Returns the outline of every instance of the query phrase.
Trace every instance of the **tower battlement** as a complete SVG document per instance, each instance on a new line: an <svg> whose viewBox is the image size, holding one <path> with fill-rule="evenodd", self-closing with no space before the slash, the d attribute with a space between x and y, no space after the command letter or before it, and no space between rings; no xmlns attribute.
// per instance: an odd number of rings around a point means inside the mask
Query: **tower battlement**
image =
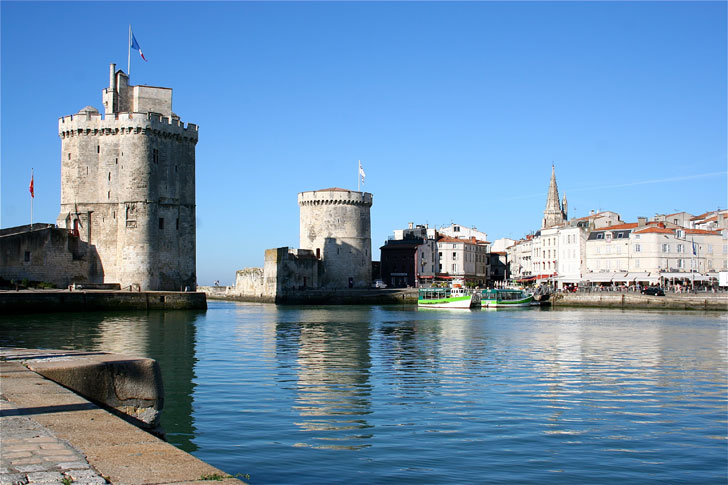
<svg viewBox="0 0 728 485"><path fill-rule="evenodd" d="M149 129L153 134L177 136L196 143L198 139L198 125L191 123L185 124L177 118L169 118L157 113L116 113L104 116L97 111L84 108L79 113L59 118L59 136L63 138L77 136L149 133Z"/></svg>
<svg viewBox="0 0 728 485"><path fill-rule="evenodd" d="M349 205L371 207L373 202L372 193L353 191L337 188L332 188L315 191L302 192L298 194L298 202L299 206L338 205Z"/></svg>

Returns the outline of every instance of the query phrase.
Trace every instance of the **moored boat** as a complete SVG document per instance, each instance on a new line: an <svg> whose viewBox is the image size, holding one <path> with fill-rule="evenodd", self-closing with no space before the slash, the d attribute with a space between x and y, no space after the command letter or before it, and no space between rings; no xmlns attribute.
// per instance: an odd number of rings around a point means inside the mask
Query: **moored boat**
<svg viewBox="0 0 728 485"><path fill-rule="evenodd" d="M526 307L540 304L534 301L534 295L525 291L517 289L506 289L500 288L498 289L488 289L482 290L481 301L482 307Z"/></svg>
<svg viewBox="0 0 728 485"><path fill-rule="evenodd" d="M480 306L481 302L481 296L478 290L473 291L457 286L450 288L422 288L419 290L418 303L418 307L429 308L444 308L467 309Z"/></svg>

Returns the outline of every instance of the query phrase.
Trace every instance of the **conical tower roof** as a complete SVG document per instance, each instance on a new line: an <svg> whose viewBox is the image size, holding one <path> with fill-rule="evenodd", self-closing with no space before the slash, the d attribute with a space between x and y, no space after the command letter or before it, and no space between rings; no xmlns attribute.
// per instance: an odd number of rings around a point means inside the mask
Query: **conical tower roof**
<svg viewBox="0 0 728 485"><path fill-rule="evenodd" d="M549 189L547 199L542 228L548 228L562 223L565 221L565 217L559 198L558 188L555 177L555 168L552 163L552 170Z"/></svg>

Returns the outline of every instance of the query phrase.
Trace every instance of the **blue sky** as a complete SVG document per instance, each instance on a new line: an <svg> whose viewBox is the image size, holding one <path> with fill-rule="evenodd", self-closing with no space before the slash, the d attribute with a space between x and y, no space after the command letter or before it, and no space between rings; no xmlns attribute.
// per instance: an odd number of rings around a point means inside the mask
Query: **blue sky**
<svg viewBox="0 0 728 485"><path fill-rule="evenodd" d="M619 211L625 220L684 210L695 214L727 206L726 43L726 3L628 2L402 3L307 2L285 3L230 2L42 3L4 1L0 4L1 162L0 227L29 223L29 168L35 169L34 221L55 222L60 202L60 145L56 120L91 104L101 110L101 90L107 85L109 62L126 70L129 23L149 62L132 53L131 82L174 88L173 110L184 120L201 126L197 151L198 283L231 282L237 269L262 265L264 248L298 245L298 192L330 187L357 188L357 160L361 160L367 175L363 189L373 193L372 242L374 257L391 232L411 222L440 226L455 222L487 231L490 240L519 237L539 229L553 161L561 194L567 193L570 217L585 216L591 209Z"/></svg>

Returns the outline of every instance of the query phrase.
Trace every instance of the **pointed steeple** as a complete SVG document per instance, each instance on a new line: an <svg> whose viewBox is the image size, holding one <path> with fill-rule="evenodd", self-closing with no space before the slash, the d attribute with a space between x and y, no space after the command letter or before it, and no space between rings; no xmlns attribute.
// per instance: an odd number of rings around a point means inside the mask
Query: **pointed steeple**
<svg viewBox="0 0 728 485"><path fill-rule="evenodd" d="M552 170L550 183L544 216L542 225L542 229L548 228L562 223L566 220L565 212L560 203L558 189L555 177L555 167L552 162Z"/></svg>

